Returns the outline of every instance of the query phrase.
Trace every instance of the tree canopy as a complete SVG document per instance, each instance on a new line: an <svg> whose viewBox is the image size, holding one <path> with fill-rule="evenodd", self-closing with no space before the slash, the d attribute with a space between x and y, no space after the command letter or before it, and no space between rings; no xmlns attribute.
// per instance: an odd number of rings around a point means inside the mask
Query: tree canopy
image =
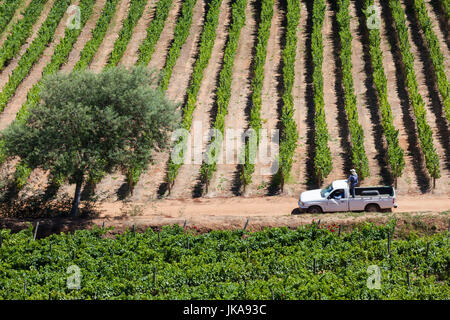
<svg viewBox="0 0 450 320"><path fill-rule="evenodd" d="M128 70L122 67L110 68L99 74L87 71L82 71L69 74L60 73L49 77L43 81L41 93L42 102L33 107L24 121L16 121L7 129L2 134L7 156L12 157L19 156L26 165L33 169L38 167L50 171L51 176L67 178L71 183L76 183L76 190L71 214L77 214L81 187L87 177L119 170L125 173L137 167L144 168L151 159L152 151L165 149L169 143L169 134L180 120L176 105L168 100L162 91L156 89L157 77L144 67L135 67Z"/></svg>

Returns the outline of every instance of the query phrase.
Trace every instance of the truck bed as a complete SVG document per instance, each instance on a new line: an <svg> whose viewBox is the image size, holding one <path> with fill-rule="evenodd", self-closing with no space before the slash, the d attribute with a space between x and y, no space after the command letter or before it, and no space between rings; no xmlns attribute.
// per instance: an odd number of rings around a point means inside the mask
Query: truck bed
<svg viewBox="0 0 450 320"><path fill-rule="evenodd" d="M369 191L377 191L380 197L381 196L388 196L393 197L394 195L394 188L390 186L379 186L375 187L356 187L355 190L355 195L358 196L366 196L362 194L365 191L371 192Z"/></svg>

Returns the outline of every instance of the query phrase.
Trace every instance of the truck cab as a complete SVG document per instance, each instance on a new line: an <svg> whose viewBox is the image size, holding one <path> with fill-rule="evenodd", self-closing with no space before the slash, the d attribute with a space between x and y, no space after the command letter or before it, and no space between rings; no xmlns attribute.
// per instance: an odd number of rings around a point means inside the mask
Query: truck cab
<svg viewBox="0 0 450 320"><path fill-rule="evenodd" d="M397 207L395 200L395 189L391 186L361 187L355 188L355 198L351 197L349 186L346 180L336 180L323 189L317 189L303 192L300 196L298 203L300 211L305 211L313 213L326 212L368 211L377 211L386 210Z"/></svg>

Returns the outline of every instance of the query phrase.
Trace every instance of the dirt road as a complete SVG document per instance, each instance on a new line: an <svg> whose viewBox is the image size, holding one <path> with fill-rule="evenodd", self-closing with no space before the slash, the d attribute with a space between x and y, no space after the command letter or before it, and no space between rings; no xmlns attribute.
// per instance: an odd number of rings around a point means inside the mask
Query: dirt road
<svg viewBox="0 0 450 320"><path fill-rule="evenodd" d="M322 225L336 224L347 230L363 222L372 222L378 224L384 224L391 218L396 218L399 230L416 230L428 232L438 232L447 230L449 226L450 212L450 202L447 197L437 196L409 196L398 199L398 208L391 213L360 213L292 214L297 206L297 198L285 196L274 196L270 197L234 197L230 198L170 199L145 202L104 202L97 205L95 215L87 217L83 215L77 218L61 217L30 219L18 218L0 218L0 228L6 228L18 231L27 228L30 222L35 226L39 222L39 233L41 237L54 233L66 232L98 226L115 227L110 233L121 233L135 226L136 230L143 231L149 227L158 228L163 226L176 224L191 229L195 228L203 233L212 230L241 229L247 224L247 230L254 231L260 230L266 227L279 227L286 226L292 228L309 224L320 219Z"/></svg>
<svg viewBox="0 0 450 320"><path fill-rule="evenodd" d="M273 197L251 197L211 198L156 200L151 202L143 203L134 202L129 204L120 202L104 203L100 205L101 212L100 217L107 217L114 218L123 214L124 208L128 207L128 210L135 208L136 216L139 216L141 219L145 217L160 216L175 218L223 216L240 216L244 217L257 216L261 216L270 217L291 215L292 211L297 208L298 197L271 196ZM398 208L393 210L394 213L399 212L441 212L450 210L450 200L446 197L435 197L425 196L415 197L410 196L397 199Z"/></svg>

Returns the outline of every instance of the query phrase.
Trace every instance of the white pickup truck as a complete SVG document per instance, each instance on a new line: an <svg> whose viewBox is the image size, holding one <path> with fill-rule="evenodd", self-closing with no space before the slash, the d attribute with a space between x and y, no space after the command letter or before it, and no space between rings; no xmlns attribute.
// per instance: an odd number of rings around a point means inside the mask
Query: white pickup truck
<svg viewBox="0 0 450 320"><path fill-rule="evenodd" d="M391 186L367 187L355 187L355 199L351 196L347 180L336 180L325 188L312 190L301 193L298 203L300 212L320 213L323 212L337 212L360 211L375 212L389 210L393 207L397 208L395 196L395 189Z"/></svg>

